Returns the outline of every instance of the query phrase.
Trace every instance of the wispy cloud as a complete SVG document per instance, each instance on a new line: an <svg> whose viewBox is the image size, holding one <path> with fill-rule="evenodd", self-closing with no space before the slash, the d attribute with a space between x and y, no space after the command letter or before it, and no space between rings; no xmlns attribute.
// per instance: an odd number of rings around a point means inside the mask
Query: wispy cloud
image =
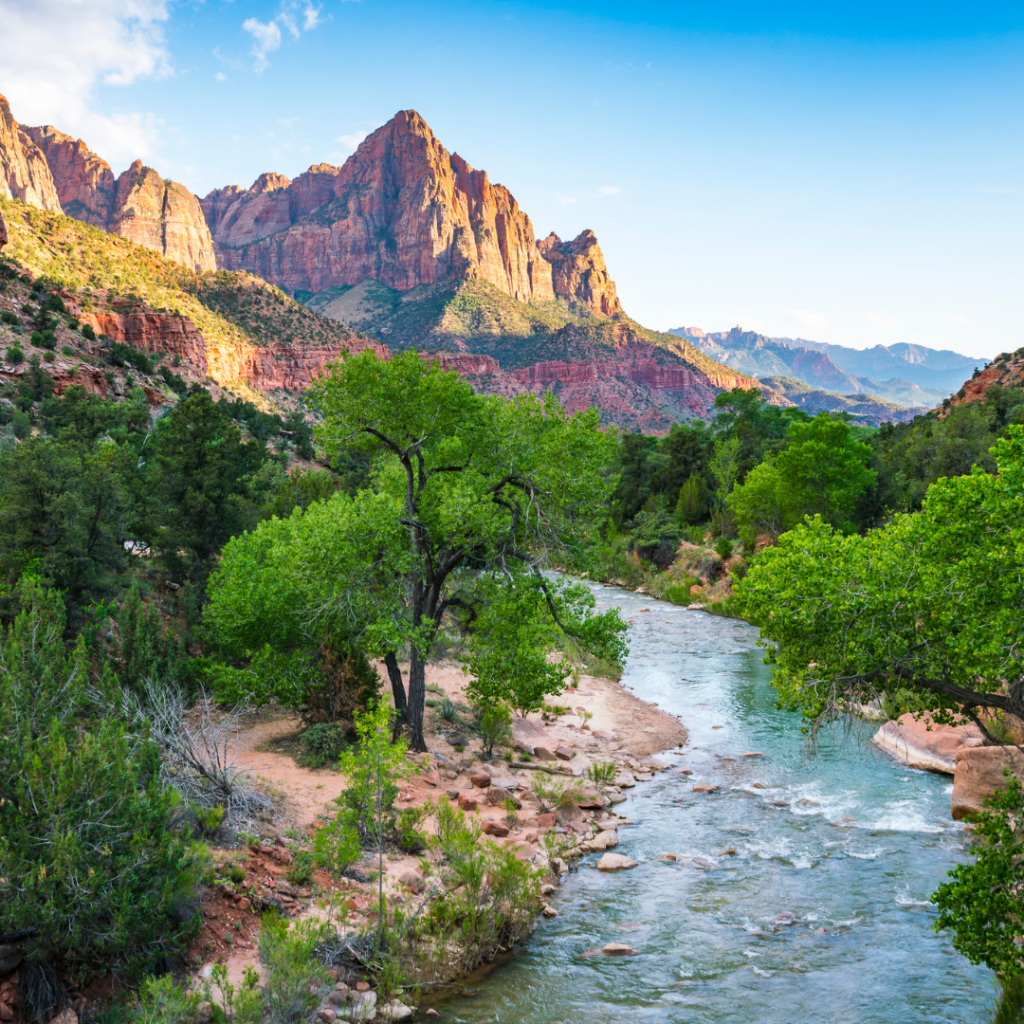
<svg viewBox="0 0 1024 1024"><path fill-rule="evenodd" d="M100 83L125 87L141 80L167 77L174 74L162 29L170 14L167 0L35 0L0 0L0 23L3 27L0 57L3 90L18 121L29 124L54 123L63 130L85 139L90 146L115 164L125 164L137 157L150 158L162 139L162 125L151 113L129 112L114 116L101 116L91 109L96 86Z"/></svg>
<svg viewBox="0 0 1024 1024"><path fill-rule="evenodd" d="M334 140L342 144L346 152L354 152L360 144L367 136L368 132L360 130L349 134L343 134Z"/></svg>
<svg viewBox="0 0 1024 1024"><path fill-rule="evenodd" d="M826 317L821 314L799 309L794 309L789 312L792 317L801 327L816 330L821 330L826 329L831 325Z"/></svg>
<svg viewBox="0 0 1024 1024"><path fill-rule="evenodd" d="M250 53L254 58L253 71L261 75L270 65L268 55L278 50L282 46L283 38L282 29L286 30L293 39L298 39L303 32L311 31L323 23L321 15L322 7L315 7L309 0L301 6L296 0L284 0L276 16L266 22L262 22L255 18L247 18L242 25L242 30L253 36L253 45Z"/></svg>
<svg viewBox="0 0 1024 1024"><path fill-rule="evenodd" d="M891 315L873 312L867 312L862 314L860 319L865 323L872 326L891 328L899 326L899 322L897 318Z"/></svg>
<svg viewBox="0 0 1024 1024"><path fill-rule="evenodd" d="M608 185L587 192L579 193L555 193L555 200L562 206L574 205L581 202L585 203L621 194L621 190L618 186Z"/></svg>

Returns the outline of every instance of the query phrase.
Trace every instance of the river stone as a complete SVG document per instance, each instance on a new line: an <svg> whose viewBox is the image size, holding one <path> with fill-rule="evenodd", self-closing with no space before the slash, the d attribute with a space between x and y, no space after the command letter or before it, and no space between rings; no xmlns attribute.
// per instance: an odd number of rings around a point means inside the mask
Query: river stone
<svg viewBox="0 0 1024 1024"><path fill-rule="evenodd" d="M1024 778L1024 755L1014 748L998 747L978 747L963 749L957 754L951 805L952 818L962 820L967 814L976 814L985 810L983 800L1005 785L1006 780L1001 771L1008 766L1018 779Z"/></svg>
<svg viewBox="0 0 1024 1024"><path fill-rule="evenodd" d="M621 804L627 800L627 798L624 794L618 793L612 793L607 796L610 804L615 805Z"/></svg>
<svg viewBox="0 0 1024 1024"><path fill-rule="evenodd" d="M500 838L507 836L509 833L509 826L503 823L484 818L480 825L482 833Z"/></svg>
<svg viewBox="0 0 1024 1024"><path fill-rule="evenodd" d="M379 1013L384 1020L393 1021L403 1021L411 1019L414 1011L397 1000L381 1006Z"/></svg>
<svg viewBox="0 0 1024 1024"><path fill-rule="evenodd" d="M542 909L542 915L546 918L553 918L558 916L558 912L554 908L549 905L545 905Z"/></svg>
<svg viewBox="0 0 1024 1024"><path fill-rule="evenodd" d="M872 742L895 759L910 767L948 774L955 774L957 756L960 750L985 746L986 741L980 729L972 721L956 726L935 724L927 714L916 720L912 714L905 714L896 721L885 722L872 738Z"/></svg>
<svg viewBox="0 0 1024 1024"><path fill-rule="evenodd" d="M637 955L637 951L625 944L616 942L610 942L601 948L600 953L611 956L628 956Z"/></svg>
<svg viewBox="0 0 1024 1024"><path fill-rule="evenodd" d="M637 862L626 856L612 853L605 853L596 864L596 869L608 872L631 869L638 866Z"/></svg>
<svg viewBox="0 0 1024 1024"><path fill-rule="evenodd" d="M325 1024L334 1024L338 1013L330 1006L320 1007L317 1013L317 1019Z"/></svg>
<svg viewBox="0 0 1024 1024"><path fill-rule="evenodd" d="M617 775L612 784L620 788L633 788L636 784L636 780L632 774L626 770Z"/></svg>
<svg viewBox="0 0 1024 1024"><path fill-rule="evenodd" d="M534 820L536 821L536 827L546 830L552 828L556 825L556 815L551 811L546 813L538 814Z"/></svg>
<svg viewBox="0 0 1024 1024"><path fill-rule="evenodd" d="M478 791L460 791L458 795L458 805L463 811L470 812L478 810L485 798L483 794Z"/></svg>
<svg viewBox="0 0 1024 1024"><path fill-rule="evenodd" d="M693 793L712 793L718 790L718 786L711 783L698 782L693 784Z"/></svg>
<svg viewBox="0 0 1024 1024"><path fill-rule="evenodd" d="M491 775L484 771L473 771L468 777L473 786L481 789L485 789L491 785Z"/></svg>
<svg viewBox="0 0 1024 1024"><path fill-rule="evenodd" d="M601 851L613 848L617 846L619 841L617 832L611 829L600 832L590 840L588 845L592 851Z"/></svg>
<svg viewBox="0 0 1024 1024"><path fill-rule="evenodd" d="M553 761L557 760L556 756L548 748L541 746L537 746L534 750L534 756L539 761Z"/></svg>

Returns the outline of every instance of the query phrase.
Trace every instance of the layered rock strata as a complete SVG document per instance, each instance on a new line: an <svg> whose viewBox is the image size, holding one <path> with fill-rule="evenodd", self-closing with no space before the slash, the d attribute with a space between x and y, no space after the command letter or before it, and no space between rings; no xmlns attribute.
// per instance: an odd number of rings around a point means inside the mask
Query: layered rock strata
<svg viewBox="0 0 1024 1024"><path fill-rule="evenodd" d="M552 284L555 294L580 302L594 312L613 317L623 312L618 299L615 286L608 273L603 254L593 232L585 229L576 239L565 243L553 232L545 239L538 243L538 248L552 266Z"/></svg>
<svg viewBox="0 0 1024 1024"><path fill-rule="evenodd" d="M31 138L44 156L54 180L60 205L65 214L107 230L112 220L117 190L115 177L109 165L89 149L82 140L77 140L53 127L47 125L39 127L26 127L22 130Z"/></svg>
<svg viewBox="0 0 1024 1024"><path fill-rule="evenodd" d="M8 101L0 94L0 196L9 199L15 199L51 212L62 212L57 189L45 156L29 136L14 119Z"/></svg>
<svg viewBox="0 0 1024 1024"><path fill-rule="evenodd" d="M206 340L188 317L175 314L152 312L133 312L124 314L108 310L83 312L80 316L80 321L91 325L96 333L104 335L114 341L130 344L148 354L164 352L190 362L204 376L208 369Z"/></svg>

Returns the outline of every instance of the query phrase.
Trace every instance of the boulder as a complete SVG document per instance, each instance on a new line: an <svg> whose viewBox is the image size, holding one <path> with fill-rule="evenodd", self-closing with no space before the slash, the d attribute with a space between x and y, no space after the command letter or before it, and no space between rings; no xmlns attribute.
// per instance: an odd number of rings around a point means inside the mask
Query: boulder
<svg viewBox="0 0 1024 1024"><path fill-rule="evenodd" d="M522 805L520 800L515 794L514 783L512 788L500 787L496 785L490 786L485 792L485 796L488 804L496 806L502 806L508 800L514 801L516 809L520 809Z"/></svg>
<svg viewBox="0 0 1024 1024"><path fill-rule="evenodd" d="M554 752L556 757L560 760L565 761L571 760L575 755L575 751L563 745L556 748Z"/></svg>
<svg viewBox="0 0 1024 1024"><path fill-rule="evenodd" d="M1015 748L1001 747L975 747L960 749L956 758L951 808L952 817L956 820L962 820L966 815L979 813L984 810L984 798L992 795L996 790L1005 786L1006 780L1002 773L1007 766L1020 779L1024 779L1024 755Z"/></svg>
<svg viewBox="0 0 1024 1024"><path fill-rule="evenodd" d="M583 809L599 809L604 806L604 799L600 793L593 789L589 788L581 791L575 802L577 806Z"/></svg>
<svg viewBox="0 0 1024 1024"><path fill-rule="evenodd" d="M592 851L601 851L610 849L616 847L619 842L617 831L609 829L600 832L588 842Z"/></svg>
<svg viewBox="0 0 1024 1024"><path fill-rule="evenodd" d="M556 825L556 815L551 812L539 814L536 816L537 827L546 830L552 828Z"/></svg>
<svg viewBox="0 0 1024 1024"><path fill-rule="evenodd" d="M613 781L613 785L620 788L633 788L636 784L636 779L629 771L623 771L617 775Z"/></svg>
<svg viewBox="0 0 1024 1024"><path fill-rule="evenodd" d="M398 881L404 886L416 893L422 893L426 887L425 879L421 873L412 868L408 868L399 874Z"/></svg>
<svg viewBox="0 0 1024 1024"><path fill-rule="evenodd" d="M553 918L558 916L558 912L554 908L549 905L545 905L542 909L542 915L546 918Z"/></svg>
<svg viewBox="0 0 1024 1024"><path fill-rule="evenodd" d="M389 1003L384 1004L380 1007L379 1014L382 1019L389 1021L403 1021L411 1019L413 1015L414 1010L396 1000Z"/></svg>
<svg viewBox="0 0 1024 1024"><path fill-rule="evenodd" d="M711 783L701 782L693 783L693 793L712 793L718 790L718 786Z"/></svg>
<svg viewBox="0 0 1024 1024"><path fill-rule="evenodd" d="M510 830L508 825L489 819L484 819L481 823L481 831L485 834L500 838L507 836Z"/></svg>
<svg viewBox="0 0 1024 1024"><path fill-rule="evenodd" d="M377 1013L377 993L372 991L354 993L352 1008L350 1012L350 1019L357 1021L363 1020L368 1021L373 1019Z"/></svg>
<svg viewBox="0 0 1024 1024"><path fill-rule="evenodd" d="M605 853L600 859L596 865L597 870L609 872L632 869L637 866L637 862L626 856L612 853Z"/></svg>
<svg viewBox="0 0 1024 1024"><path fill-rule="evenodd" d="M458 795L458 805L463 811L470 812L478 810L485 798L482 793L471 791L461 791Z"/></svg>
<svg viewBox="0 0 1024 1024"><path fill-rule="evenodd" d="M553 761L557 760L556 756L548 748L541 746L534 747L534 756L539 761Z"/></svg>
<svg viewBox="0 0 1024 1024"><path fill-rule="evenodd" d="M980 729L971 721L955 726L935 724L928 714L916 720L912 714L905 714L896 721L885 722L873 738L873 743L902 763L910 767L948 774L955 774L957 753L964 749L983 747L986 741Z"/></svg>
<svg viewBox="0 0 1024 1024"><path fill-rule="evenodd" d="M474 787L482 789L488 788L491 784L491 775L484 771L474 771L467 776Z"/></svg>

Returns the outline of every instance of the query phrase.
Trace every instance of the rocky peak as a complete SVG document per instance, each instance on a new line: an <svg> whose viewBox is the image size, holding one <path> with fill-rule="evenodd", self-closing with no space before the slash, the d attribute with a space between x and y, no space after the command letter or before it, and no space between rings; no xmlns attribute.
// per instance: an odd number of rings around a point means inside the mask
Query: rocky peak
<svg viewBox="0 0 1024 1024"><path fill-rule="evenodd" d="M106 229L112 217L116 192L115 178L109 165L89 149L81 139L77 140L49 125L38 127L24 127L25 131L44 155L54 180L59 200L65 214Z"/></svg>
<svg viewBox="0 0 1024 1024"><path fill-rule="evenodd" d="M45 156L32 139L13 117L8 101L0 94L0 196L10 199L15 199L45 210L58 213L62 211L57 189Z"/></svg>
<svg viewBox="0 0 1024 1024"><path fill-rule="evenodd" d="M279 189L286 188L291 184L291 180L285 176L275 172L265 172L258 178L250 188L249 192L253 194L261 194L275 191Z"/></svg>
<svg viewBox="0 0 1024 1024"><path fill-rule="evenodd" d="M591 311L611 317L622 313L615 286L608 274L603 255L594 232L586 229L570 242L563 243L554 231L537 245L544 257L552 266L552 281L555 294L585 304Z"/></svg>

